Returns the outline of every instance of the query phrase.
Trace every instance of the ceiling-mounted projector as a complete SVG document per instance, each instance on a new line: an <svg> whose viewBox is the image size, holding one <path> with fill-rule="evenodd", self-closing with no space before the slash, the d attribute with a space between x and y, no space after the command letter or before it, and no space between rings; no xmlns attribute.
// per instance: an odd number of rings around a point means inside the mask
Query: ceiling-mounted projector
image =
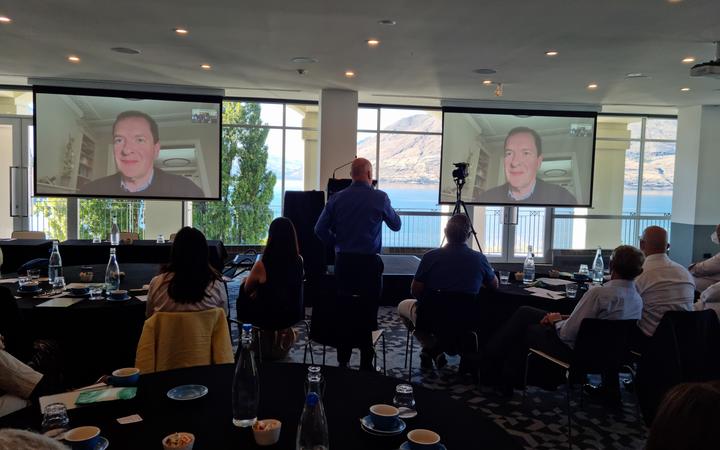
<svg viewBox="0 0 720 450"><path fill-rule="evenodd" d="M720 42L716 42L716 59L711 61L700 63L693 66L690 71L690 75L696 77L716 77L720 78Z"/></svg>

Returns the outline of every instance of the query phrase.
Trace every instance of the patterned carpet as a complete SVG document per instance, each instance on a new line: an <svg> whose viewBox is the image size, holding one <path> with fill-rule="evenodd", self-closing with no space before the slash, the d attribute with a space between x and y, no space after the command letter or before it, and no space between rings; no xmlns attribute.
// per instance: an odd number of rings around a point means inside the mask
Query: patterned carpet
<svg viewBox="0 0 720 450"><path fill-rule="evenodd" d="M567 411L565 390L562 386L556 391L546 391L530 386L524 405L521 392L517 390L511 399L502 399L494 395L487 389L476 386L469 375L458 375L459 357L448 357L448 365L440 370L424 370L419 368L418 343L415 341L414 349L412 383L428 388L446 391L452 398L462 401L470 407L481 411L518 440L521 445L528 449L544 448L549 449L568 448L567 435ZM579 400L579 387L574 387L572 399L573 449L642 449L647 435L647 430L637 413L636 400L633 394L623 392L623 407L617 410L608 409L586 397L581 408ZM405 360L406 330L394 307L380 307L378 321L385 334L387 371L388 376L406 380L408 375ZM287 362L302 362L306 340L305 326L300 325L296 327L299 338L287 357ZM232 317L235 311L234 302L240 282L234 282L229 285ZM337 365L335 350L327 347L326 360L327 365ZM322 345L313 345L313 352L316 364L322 362ZM382 340L377 342L378 365L382 368ZM359 352L355 349L350 365L356 368L359 364ZM233 327L233 344L237 345L237 329Z"/></svg>

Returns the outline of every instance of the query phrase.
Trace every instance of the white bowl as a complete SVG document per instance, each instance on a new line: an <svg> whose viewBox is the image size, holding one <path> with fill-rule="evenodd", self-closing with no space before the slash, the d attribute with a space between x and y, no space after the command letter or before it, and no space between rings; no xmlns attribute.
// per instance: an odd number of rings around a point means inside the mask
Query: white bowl
<svg viewBox="0 0 720 450"><path fill-rule="evenodd" d="M253 434L256 444L262 446L268 446L277 443L279 439L281 430L281 421L274 419L266 419L260 420L253 426Z"/></svg>

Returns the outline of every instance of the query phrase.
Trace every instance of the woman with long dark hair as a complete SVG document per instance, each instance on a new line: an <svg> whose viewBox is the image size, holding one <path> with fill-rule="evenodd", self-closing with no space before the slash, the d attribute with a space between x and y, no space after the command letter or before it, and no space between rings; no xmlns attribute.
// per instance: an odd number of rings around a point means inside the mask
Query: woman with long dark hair
<svg viewBox="0 0 720 450"><path fill-rule="evenodd" d="M294 226L288 218L278 217L270 224L267 243L260 260L255 263L241 290L238 300L238 319L254 324L264 328L276 329L289 327L302 317L303 304L302 299L303 262L299 252L296 234Z"/></svg>
<svg viewBox="0 0 720 450"><path fill-rule="evenodd" d="M149 317L155 312L176 312L205 310L217 307L223 308L227 315L228 309L227 293L220 274L209 264L207 240L201 231L191 227L184 227L176 234L171 250L170 263L163 268L160 274L154 277L150 282L145 316Z"/></svg>

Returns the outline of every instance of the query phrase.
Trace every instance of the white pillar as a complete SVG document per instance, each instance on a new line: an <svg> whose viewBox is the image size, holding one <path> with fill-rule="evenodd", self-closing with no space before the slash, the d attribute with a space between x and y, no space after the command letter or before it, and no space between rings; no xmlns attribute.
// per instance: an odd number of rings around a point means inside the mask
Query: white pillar
<svg viewBox="0 0 720 450"><path fill-rule="evenodd" d="M328 179L332 177L333 169L355 159L357 143L357 127L358 95L356 91L332 89L325 89L321 91L320 102L320 167L318 184L322 189L326 189ZM337 177L349 178L349 167L338 170Z"/></svg>

